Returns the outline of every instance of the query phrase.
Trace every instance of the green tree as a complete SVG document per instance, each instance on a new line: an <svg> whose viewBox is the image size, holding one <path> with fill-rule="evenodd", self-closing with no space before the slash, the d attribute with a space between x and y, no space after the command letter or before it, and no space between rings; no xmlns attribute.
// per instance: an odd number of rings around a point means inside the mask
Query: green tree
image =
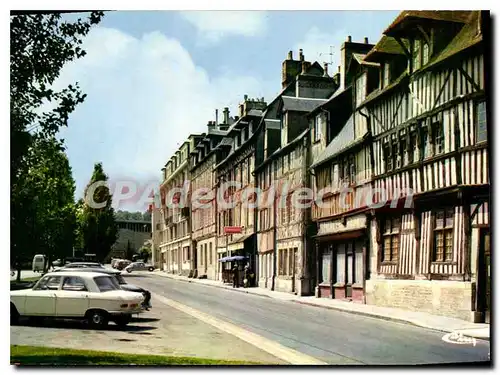
<svg viewBox="0 0 500 375"><path fill-rule="evenodd" d="M28 168L26 173L18 180L23 189L12 191L12 229L11 260L17 261L16 267L20 270L22 261L28 260L38 253L45 254L48 260L47 267L54 257L61 257L71 253L75 238L76 222L76 213L74 201L75 186L70 165L66 155L59 142L54 138L44 139L38 138L26 154Z"/></svg>
<svg viewBox="0 0 500 375"><path fill-rule="evenodd" d="M115 218L114 210L112 206L112 196L109 190L108 186L100 186L96 184L100 182L107 183L108 177L104 172L102 163L95 163L94 170L91 179L84 192L84 201L83 208L79 217L79 230L82 238L83 248L86 253L92 253L96 255L98 261L103 261L111 250L118 237L118 227Z"/></svg>
<svg viewBox="0 0 500 375"><path fill-rule="evenodd" d="M24 170L25 156L36 137L49 138L57 134L60 128L67 125L69 115L85 98L77 83L64 88L59 91L54 90L53 84L58 77L63 66L67 63L84 56L85 52L81 47L82 39L89 31L91 26L100 22L104 12L92 12L88 18L84 20L80 17L76 22L63 21L60 13L42 14L24 14L11 16L10 25L10 74L11 78L10 93L11 149L11 183L15 184L20 175Z"/></svg>
<svg viewBox="0 0 500 375"><path fill-rule="evenodd" d="M10 21L10 117L11 163L10 167L11 195L11 260L19 271L22 262L27 262L32 254L50 250L49 255L61 251L72 241L69 228L73 226L73 209L66 201L66 190L62 193L55 193L54 186L73 180L61 176L70 176L71 172L63 156L64 152L63 143L54 138L61 127L66 126L70 114L85 98L77 83L58 90L54 90L54 83L65 64L85 55L85 51L81 47L82 39L89 31L91 26L100 22L104 12L92 12L87 19L80 18L74 22L64 21L59 13L47 11L47 14L20 14L12 15ZM55 233L53 228L58 228L61 232ZM64 239L58 237L64 231ZM60 213L54 213L55 206ZM47 146L48 150L40 150Z"/></svg>
<svg viewBox="0 0 500 375"><path fill-rule="evenodd" d="M146 263L151 256L151 247L149 246L142 246L139 250L139 255L141 259Z"/></svg>

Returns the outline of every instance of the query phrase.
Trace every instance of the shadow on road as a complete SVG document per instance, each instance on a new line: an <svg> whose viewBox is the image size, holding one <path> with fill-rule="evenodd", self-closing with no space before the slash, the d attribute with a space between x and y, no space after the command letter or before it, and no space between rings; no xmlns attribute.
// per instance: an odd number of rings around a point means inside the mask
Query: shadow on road
<svg viewBox="0 0 500 375"><path fill-rule="evenodd" d="M157 318L148 318L136 317L138 318L133 317L131 320L131 322L143 323L147 323L159 321L161 319Z"/></svg>
<svg viewBox="0 0 500 375"><path fill-rule="evenodd" d="M124 327L120 327L112 322L106 327L102 329L95 329L88 326L85 321L75 320L55 320L47 318L48 319L31 319L21 318L17 326L36 327L46 328L65 329L72 329L92 331L111 331L134 332L142 332L157 329L157 327L149 326L128 325ZM149 322L158 320L160 319L144 318L145 319L138 318L137 322Z"/></svg>
<svg viewBox="0 0 500 375"><path fill-rule="evenodd" d="M126 273L122 273L122 276L127 277L150 277L151 275L152 274L142 273L137 273L131 272L133 273L128 273L124 272Z"/></svg>

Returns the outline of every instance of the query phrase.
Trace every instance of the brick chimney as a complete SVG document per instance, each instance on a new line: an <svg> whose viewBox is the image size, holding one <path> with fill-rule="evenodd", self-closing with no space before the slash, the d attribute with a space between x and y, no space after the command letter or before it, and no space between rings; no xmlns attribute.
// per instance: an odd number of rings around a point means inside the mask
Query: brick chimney
<svg viewBox="0 0 500 375"><path fill-rule="evenodd" d="M310 68L311 64L311 63L307 61L303 61L302 59L302 67L301 74L306 74L307 70Z"/></svg>
<svg viewBox="0 0 500 375"><path fill-rule="evenodd" d="M228 107L224 107L223 112L223 122L224 124L228 124L229 122L229 109Z"/></svg>
<svg viewBox="0 0 500 375"><path fill-rule="evenodd" d="M366 37L363 43L357 42L353 42L351 36L347 36L346 41L342 44L341 48L340 65L340 90L345 89L350 83L351 77L346 70L352 58L352 54L355 53L365 54L369 52L374 46L374 45L368 43L368 39Z"/></svg>
<svg viewBox="0 0 500 375"><path fill-rule="evenodd" d="M215 122L216 121L209 121L207 125L208 131L209 133L212 130L214 130L216 125Z"/></svg>
<svg viewBox="0 0 500 375"><path fill-rule="evenodd" d="M327 77L329 76L328 73L328 63L324 63L323 65L324 75L322 76Z"/></svg>
<svg viewBox="0 0 500 375"><path fill-rule="evenodd" d="M287 59L283 61L282 66L282 89L286 87L293 79L296 76L301 73L301 60L293 60L293 52L289 50L288 54ZM302 50L300 50L300 54L299 58L303 58Z"/></svg>

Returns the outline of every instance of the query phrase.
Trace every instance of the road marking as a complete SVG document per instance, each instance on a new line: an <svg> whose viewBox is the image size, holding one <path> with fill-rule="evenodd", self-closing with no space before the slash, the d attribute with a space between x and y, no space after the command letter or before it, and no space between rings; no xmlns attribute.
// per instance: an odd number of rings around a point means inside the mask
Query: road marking
<svg viewBox="0 0 500 375"><path fill-rule="evenodd" d="M167 305L192 316L198 319L238 338L284 361L294 365L326 365L328 364L315 358L286 347L278 343L259 335L244 329L233 324L219 319L185 305L152 292L152 297Z"/></svg>

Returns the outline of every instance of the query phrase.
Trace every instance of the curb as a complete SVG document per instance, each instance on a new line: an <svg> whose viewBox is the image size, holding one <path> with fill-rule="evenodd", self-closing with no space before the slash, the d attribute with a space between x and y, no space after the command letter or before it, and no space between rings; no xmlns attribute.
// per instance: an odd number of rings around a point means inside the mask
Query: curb
<svg viewBox="0 0 500 375"><path fill-rule="evenodd" d="M168 279L174 280L202 285L223 289L236 292L244 293L262 297L273 298L273 297L256 293L252 293L251 291L246 290L243 288L230 288L219 285L207 284L195 281L192 280L194 279L188 279L171 277L170 275L161 275L160 277L170 278Z"/></svg>
<svg viewBox="0 0 500 375"><path fill-rule="evenodd" d="M418 327L446 333L451 333L455 331L461 331L461 329L455 330L434 327L410 320L372 313L362 311L345 309L341 307L323 305L292 299L287 300L281 299L284 301L290 301L298 304L338 311L346 313L369 317L382 320L412 325ZM249 294L257 296L278 299L269 295L265 295L238 288L227 288L221 285L206 284L195 281L191 279L176 278L165 274L159 277L165 277L173 280L177 280L185 282L204 285L226 290ZM480 337L470 336L480 340L490 341L490 337Z"/></svg>

